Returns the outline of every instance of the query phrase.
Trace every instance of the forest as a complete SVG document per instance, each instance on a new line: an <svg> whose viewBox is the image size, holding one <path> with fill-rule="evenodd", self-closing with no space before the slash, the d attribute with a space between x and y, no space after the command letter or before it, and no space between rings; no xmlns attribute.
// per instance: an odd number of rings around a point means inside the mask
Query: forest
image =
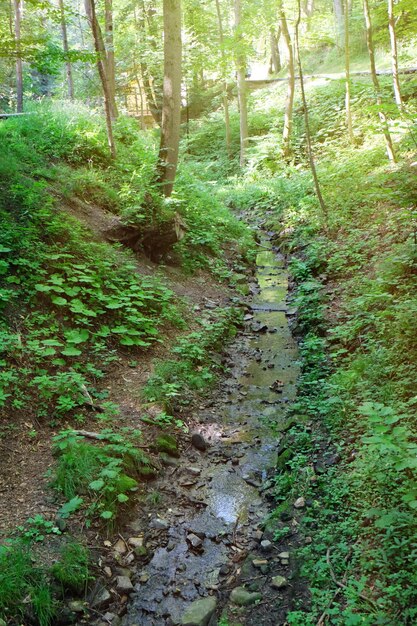
<svg viewBox="0 0 417 626"><path fill-rule="evenodd" d="M417 0L0 0L0 626L48 626L74 624L126 626L412 626L417 620Z"/></svg>

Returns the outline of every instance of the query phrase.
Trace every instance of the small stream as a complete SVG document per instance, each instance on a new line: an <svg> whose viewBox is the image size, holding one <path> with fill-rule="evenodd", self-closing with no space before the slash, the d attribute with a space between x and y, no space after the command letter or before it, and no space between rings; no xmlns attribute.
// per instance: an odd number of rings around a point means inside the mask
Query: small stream
<svg viewBox="0 0 417 626"><path fill-rule="evenodd" d="M243 556L252 549L254 535L268 512L268 504L262 496L262 486L276 462L280 426L286 421L286 410L296 394L296 382L299 372L297 346L289 330L287 302L288 277L282 256L274 252L269 241L264 239L257 261L256 280L250 300L251 312L246 315L246 329L228 350L229 373L196 416L200 424L199 430L211 445L205 453L190 449L181 458L179 467L168 468L161 489L164 496L162 509L155 518L144 522L142 529L146 540L148 531L146 524L152 528L149 536L154 543L153 556L149 563L138 569L134 593L130 597L130 603L123 621L124 626L156 626L181 624L185 609L199 598L212 594L217 600L217 612L227 601L234 573L239 566L240 552ZM210 624L218 623L214 616Z"/></svg>

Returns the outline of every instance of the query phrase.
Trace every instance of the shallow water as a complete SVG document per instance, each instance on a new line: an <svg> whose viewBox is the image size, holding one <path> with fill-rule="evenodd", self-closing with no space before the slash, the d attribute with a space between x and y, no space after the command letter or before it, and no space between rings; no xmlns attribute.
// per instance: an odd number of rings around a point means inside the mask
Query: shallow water
<svg viewBox="0 0 417 626"><path fill-rule="evenodd" d="M253 320L249 322L244 335L236 340L229 353L232 365L228 380L223 381L209 405L210 409L201 414L202 431L212 444L207 453L198 454L198 458L180 459L185 473L187 465L199 466L201 470L197 485L186 493L203 504L202 508L174 506L162 514L170 523L165 547L157 547L151 561L141 569L150 577L146 582L136 584L127 613L123 621L124 626L157 626L180 623L182 614L189 603L214 589L225 598L219 580L219 568L232 559L234 535L239 532L240 541L250 538L251 534L268 512L268 506L261 494L268 470L275 465L279 435L279 427L286 418L286 410L296 394L296 380L299 373L297 347L288 325L286 297L288 290L288 277L282 257L268 248L258 254L256 278L259 288L252 300ZM185 536L191 532L201 535L203 542L199 554L191 551ZM177 471L174 482L179 480ZM269 247L269 241L262 244Z"/></svg>

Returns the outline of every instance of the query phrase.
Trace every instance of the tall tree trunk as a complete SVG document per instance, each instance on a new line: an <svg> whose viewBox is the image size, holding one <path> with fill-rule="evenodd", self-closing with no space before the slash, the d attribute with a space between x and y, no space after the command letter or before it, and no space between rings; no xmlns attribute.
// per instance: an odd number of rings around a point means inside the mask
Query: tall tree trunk
<svg viewBox="0 0 417 626"><path fill-rule="evenodd" d="M162 114L162 97L160 98L155 94L155 90L152 88L151 75L149 68L142 55L141 56L140 65L142 82L148 108L155 122L159 126L161 126ZM142 12L141 17L138 17L134 6L134 16L138 31L142 36L144 42L148 40L145 23L146 9L144 2L143 1L141 6Z"/></svg>
<svg viewBox="0 0 417 626"><path fill-rule="evenodd" d="M69 59L69 50L67 32L65 13L64 0L59 0L60 17L61 21L61 27L63 47L66 59L65 65L66 67L67 84L68 90L68 96L70 100L74 100L74 88L72 70L72 65Z"/></svg>
<svg viewBox="0 0 417 626"><path fill-rule="evenodd" d="M283 135L283 143L282 152L284 159L288 160L292 153L291 142L293 119L293 108L295 88L295 75L294 56L291 38L288 27L282 0L279 0L278 9L282 33L287 50L288 58L288 85L285 108Z"/></svg>
<svg viewBox="0 0 417 626"><path fill-rule="evenodd" d="M241 0L234 0L234 9L236 42L237 46L236 60L237 80L238 96L240 119L240 166L243 167L246 162L246 156L248 144L248 123L247 100L246 73L246 60L245 55L242 49L242 35L241 31L242 25L242 11Z"/></svg>
<svg viewBox="0 0 417 626"><path fill-rule="evenodd" d="M159 153L159 162L158 167L159 181L162 185L163 193L167 198L171 195L175 178L178 160L181 116L181 89L182 67L181 15L181 0L163 0L164 32L164 71L161 139Z"/></svg>
<svg viewBox="0 0 417 626"><path fill-rule="evenodd" d="M231 136L230 121L228 97L226 74L226 68L227 64L224 43L224 35L222 18L220 4L219 0L216 0L216 7L218 22L219 36L219 40L222 66L221 69L223 96L223 104L225 120L225 129L226 147L229 158L232 156L231 145Z"/></svg>
<svg viewBox="0 0 417 626"><path fill-rule="evenodd" d="M351 105L351 90L350 67L350 44L349 21L349 15L348 4L349 0L345 0L344 11L344 31L345 71L345 101L346 121L350 143L354 145L354 138L352 122Z"/></svg>
<svg viewBox="0 0 417 626"><path fill-rule="evenodd" d="M328 211L322 195L321 189L318 178L313 152L312 147L311 136L309 122L309 115L304 85L303 74L300 52L299 39L299 27L301 19L301 0L298 0L298 14L295 27L295 41L301 93L304 111L305 125L306 139L309 161L314 183L316 193L327 227L328 217Z"/></svg>
<svg viewBox="0 0 417 626"><path fill-rule="evenodd" d="M395 28L394 5L394 0L388 0L388 21L390 38L392 63L393 85L396 103L400 110L403 106L399 77L398 66L398 60L397 41Z"/></svg>
<svg viewBox="0 0 417 626"><path fill-rule="evenodd" d="M14 33L16 45L16 86L17 108L17 112L19 113L23 112L23 72L21 52L21 28L22 6L22 0L14 0L15 20Z"/></svg>
<svg viewBox="0 0 417 626"><path fill-rule="evenodd" d="M115 61L114 48L113 25L113 11L112 0L105 0L105 40L106 62L106 66L112 111L111 111L113 119L117 118L118 112L115 94L116 94L115 81Z"/></svg>
<svg viewBox="0 0 417 626"><path fill-rule="evenodd" d="M395 154L391 137L386 117L382 109L382 99L379 81L376 70L374 49L372 31L372 24L368 0L363 0L363 5L366 28L366 34L367 44L370 62L371 74L374 87L377 105L379 109L379 116L385 140L387 153L389 160L395 163Z"/></svg>
<svg viewBox="0 0 417 626"><path fill-rule="evenodd" d="M343 0L333 0L334 11L335 15L336 30L337 34L337 38L339 45L344 45L342 44L344 37L344 32L343 34L344 29L343 6Z"/></svg>
<svg viewBox="0 0 417 626"><path fill-rule="evenodd" d="M108 142L110 153L112 158L116 158L116 149L113 135L111 97L106 70L103 41L100 28L98 22L96 13L95 0L85 0L86 13L91 25L95 50L97 57L97 65L100 79L102 86L103 93Z"/></svg>
<svg viewBox="0 0 417 626"><path fill-rule="evenodd" d="M270 35L270 45L271 53L270 68L270 72L275 74L279 73L282 67L281 65L281 61L279 47L279 41L281 34L281 27L279 27L277 33L271 28Z"/></svg>

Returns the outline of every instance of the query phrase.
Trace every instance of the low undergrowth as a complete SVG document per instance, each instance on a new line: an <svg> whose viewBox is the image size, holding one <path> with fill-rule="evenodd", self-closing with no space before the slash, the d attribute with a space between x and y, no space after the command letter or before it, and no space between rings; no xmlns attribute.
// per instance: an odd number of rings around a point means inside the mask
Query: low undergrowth
<svg viewBox="0 0 417 626"><path fill-rule="evenodd" d="M242 313L234 307L225 309L218 309L209 313L197 320L198 329L180 339L172 349L172 354L175 358L156 363L154 372L148 381L143 392L147 401L161 403L167 412L178 411L193 404L197 395L202 393L215 383L221 364L220 353L225 342L235 336L237 329L242 324Z"/></svg>

